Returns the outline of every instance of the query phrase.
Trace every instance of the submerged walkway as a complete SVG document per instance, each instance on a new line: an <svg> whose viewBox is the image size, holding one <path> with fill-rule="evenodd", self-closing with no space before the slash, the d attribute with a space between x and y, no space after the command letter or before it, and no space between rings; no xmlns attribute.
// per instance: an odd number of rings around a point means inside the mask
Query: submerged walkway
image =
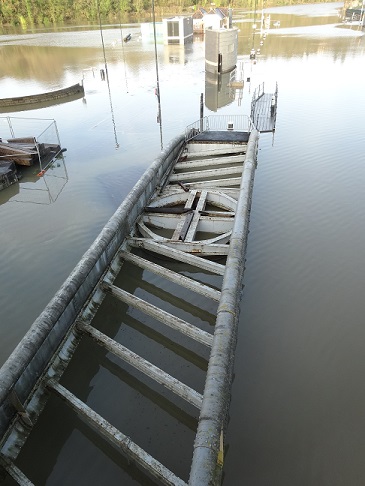
<svg viewBox="0 0 365 486"><path fill-rule="evenodd" d="M275 130L277 109L278 95L278 90L277 86L274 93L265 93L264 88L264 83L255 90L251 107L251 118L256 128L261 132L272 132Z"/></svg>

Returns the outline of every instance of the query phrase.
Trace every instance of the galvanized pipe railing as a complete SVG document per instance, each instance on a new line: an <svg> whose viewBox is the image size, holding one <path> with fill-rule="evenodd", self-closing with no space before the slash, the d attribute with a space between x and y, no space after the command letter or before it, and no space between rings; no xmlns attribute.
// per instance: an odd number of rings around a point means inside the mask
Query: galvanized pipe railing
<svg viewBox="0 0 365 486"><path fill-rule="evenodd" d="M251 120L249 116L243 115L214 115L210 116L207 116L187 126L185 132L185 139L187 142L202 132L210 130L229 130L228 126L233 126L233 131L240 131L250 133L254 127Z"/></svg>
<svg viewBox="0 0 365 486"><path fill-rule="evenodd" d="M240 192L230 246L222 288L222 294L218 310L212 349L209 362L201 410L194 447L193 458L189 482L189 486L206 486L219 484L221 471L217 465L221 442L221 435L225 428L225 422L229 407L234 355L236 343L238 314L247 239L252 189L256 163L256 157L259 134L255 129L250 135L241 183Z"/></svg>
<svg viewBox="0 0 365 486"><path fill-rule="evenodd" d="M252 97L251 108L251 119L253 119L255 108L257 102L264 94L264 83L261 83L255 90Z"/></svg>

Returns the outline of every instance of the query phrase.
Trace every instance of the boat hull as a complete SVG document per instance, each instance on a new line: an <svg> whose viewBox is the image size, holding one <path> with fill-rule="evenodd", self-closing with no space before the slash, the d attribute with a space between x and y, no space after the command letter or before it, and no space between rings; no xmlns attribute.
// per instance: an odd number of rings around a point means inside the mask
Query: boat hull
<svg viewBox="0 0 365 486"><path fill-rule="evenodd" d="M92 340L162 387L160 394L167 390L189 407L193 406L200 416L195 439L190 485L217 484L220 468L216 466L221 452L221 439L226 424L243 273L253 179L256 166L258 132L224 130L208 134L195 127L173 140L142 176L63 285L0 370L0 431L1 459L6 458L2 465L10 473L14 471L13 464L41 412L50 393L61 398L103 436L108 438L129 458L161 484L187 485L184 481L142 449L130 437L126 448L123 433L114 427L58 382L84 336ZM142 312L166 328L168 340L176 339L174 347L193 346L210 356L203 394L163 370L163 362L158 367L92 325L94 317L100 322L105 322L102 305L106 295ZM120 283L128 281L128 264L136 265L209 301L209 312L215 320L215 330L201 327L194 317L197 307L185 314L192 316L192 322L185 320L182 313L170 313L170 301L166 308L132 293ZM166 258L184 266L179 273L149 257L152 252L161 263ZM200 272L217 276L222 286L201 283ZM154 230L165 230L165 224L171 232L170 237L161 239ZM184 369L189 374L192 366L189 361ZM186 299L185 308L192 303Z"/></svg>
<svg viewBox="0 0 365 486"><path fill-rule="evenodd" d="M33 109L36 107L42 107L51 106L51 105L75 100L84 97L84 88L82 84L78 83L71 86L58 90L37 94L19 97L4 98L0 99L0 111L4 113L6 112L23 111L29 109Z"/></svg>

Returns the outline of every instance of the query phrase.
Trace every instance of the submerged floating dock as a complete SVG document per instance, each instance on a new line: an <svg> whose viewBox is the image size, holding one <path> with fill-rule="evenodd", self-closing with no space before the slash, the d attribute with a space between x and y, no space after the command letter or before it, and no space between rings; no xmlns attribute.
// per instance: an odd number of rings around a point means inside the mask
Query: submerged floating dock
<svg viewBox="0 0 365 486"><path fill-rule="evenodd" d="M157 484L177 486L219 484L223 463L225 430L229 405L237 324L259 134L248 117L208 117L188 127L184 135L177 137L151 165L118 209L56 295L36 321L0 371L0 466L20 485L32 485L32 473L19 468L18 457L47 403L49 396L56 397ZM155 439L143 437L144 447L139 444L132 431L127 433L119 428L123 414L118 414L112 422L106 418L114 415L112 409L102 414L80 398L68 383L67 374L71 367L73 380L88 390L83 364L78 365L81 343L92 342L96 352L89 357L99 367L97 356L108 353L117 370L132 370L136 380L163 397L158 402L169 414L173 408L176 419L186 423L194 430L189 453L192 458L190 472L179 474L157 459L148 444ZM134 334L142 335L143 346L124 337L128 313L133 313ZM123 373L116 371L118 380L113 392L114 397L122 397ZM197 389L191 385L197 368L204 378ZM140 277L132 289L127 279L136 272ZM174 448L178 439L171 429L170 434L170 450ZM43 461L33 449L32 463ZM197 309L197 303L206 310L204 317ZM152 355L149 350L157 346L160 351ZM153 422L155 417L147 415L142 419ZM143 284L146 278L155 284ZM128 474L131 465L124 466Z"/></svg>
<svg viewBox="0 0 365 486"><path fill-rule="evenodd" d="M275 132L278 98L278 87L277 85L274 93L265 92L265 87L263 82L254 92L251 107L251 118L256 128L261 132Z"/></svg>

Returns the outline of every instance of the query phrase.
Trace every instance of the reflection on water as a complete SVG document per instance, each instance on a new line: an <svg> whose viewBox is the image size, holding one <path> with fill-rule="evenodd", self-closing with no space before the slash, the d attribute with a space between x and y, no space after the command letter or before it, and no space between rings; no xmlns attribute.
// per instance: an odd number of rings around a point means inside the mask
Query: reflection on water
<svg viewBox="0 0 365 486"><path fill-rule="evenodd" d="M218 74L214 74L207 72L205 74L205 103L207 108L214 112L218 112L218 109L229 104L233 102L230 86L229 88L230 77L230 73Z"/></svg>
<svg viewBox="0 0 365 486"><path fill-rule="evenodd" d="M70 47L70 48L61 47L39 46L35 47L29 44L25 38L22 44L17 45L10 43L7 45L1 44L0 55L0 61L2 66L6 66L6 69L2 69L0 76L0 80L6 82L9 78L29 83L31 85L23 84L23 90L19 93L9 92L9 96L2 88L1 97L10 97L34 94L32 89L34 81L44 86L50 86L54 89L64 88L65 65L67 65L67 69L76 72L80 70L80 64L84 59L95 57L95 50L91 48ZM48 90L39 90L39 92L48 91Z"/></svg>
<svg viewBox="0 0 365 486"><path fill-rule="evenodd" d="M204 42L197 37L191 46L158 46L164 141L168 141L199 116L200 93L206 93L205 114L249 113L251 93L261 82L278 82L279 96L275 137L261 135L253 199L231 411L227 440L224 483L230 486L246 483L251 486L282 485L361 486L365 472L362 454L365 396L361 385L364 366L363 286L365 237L363 220L365 215L363 145L364 72L361 68L365 49L363 32L341 26L337 10L343 4L329 4L270 9L271 22L280 21L280 27L271 29L263 40L259 31L252 35L253 13L235 12L235 21L239 27L239 60L244 62L244 83L242 105L228 96L226 79L207 81L204 70ZM139 37L140 26L131 26L132 40L122 48L119 28L105 29L106 51L114 116L112 120L107 85L99 75L104 63L98 29L27 34L0 38L0 89L7 97L72 84L84 78L85 99L29 112L25 116L56 119L63 147L68 147L62 164L54 169L57 176L67 167L67 181L54 204L15 203L25 189L47 183L53 197L62 186L62 176L31 182L31 178L0 193L0 214L2 239L0 301L2 311L0 357L3 362L160 149L160 127L156 119L157 106L153 44ZM51 403L32 448L42 445L47 462L41 469L30 458L21 457L41 484L150 484L136 471L125 476L123 459L105 444L98 453L92 444L98 439L78 419L65 416L65 424L57 438L47 436L47 420L52 420L60 404ZM85 395L103 407L103 400L115 400L115 420L133 420L114 397L114 383L125 380L125 393L133 399L139 417L161 406L154 428L156 453L167 454L173 468L186 472L190 458L183 444L190 444L196 417L180 414L184 439L178 442L180 430L175 417L181 413L126 371L124 376L107 355L102 358L102 366L96 371L94 358L87 345L80 355L90 379ZM126 314L124 331L127 339L147 331L136 316ZM177 457L165 441L160 425L167 422L176 434ZM199 384L205 364L198 352L188 353ZM248 60L254 38L255 48L264 40L256 64ZM139 292L154 292L158 300L159 282L148 282ZM107 383L104 397L94 393L93 375L98 384ZM78 473L88 464L84 483ZM186 349L169 350L182 358ZM115 147L114 126L120 148ZM139 432L143 442L144 429L141 423ZM71 368L67 380L73 381ZM160 345L170 348L167 340Z"/></svg>
<svg viewBox="0 0 365 486"><path fill-rule="evenodd" d="M21 203L44 204L51 204L55 203L63 190L68 180L68 176L64 158L61 153L48 167L43 175L39 175L39 170L32 167L24 167L20 170L21 176L21 181L13 186L12 195L9 197L8 191L4 191L4 196L8 199L4 200L0 197L0 204L3 204L11 199L12 202Z"/></svg>

